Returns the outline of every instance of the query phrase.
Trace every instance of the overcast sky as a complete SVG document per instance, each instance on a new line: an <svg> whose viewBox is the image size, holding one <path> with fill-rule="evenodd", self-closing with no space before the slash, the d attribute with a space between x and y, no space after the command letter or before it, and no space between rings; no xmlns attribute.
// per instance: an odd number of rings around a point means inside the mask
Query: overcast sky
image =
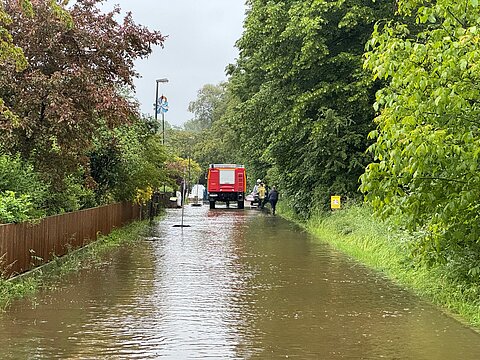
<svg viewBox="0 0 480 360"><path fill-rule="evenodd" d="M172 124L179 126L194 116L188 112L188 103L196 99L198 90L207 83L216 84L226 79L225 68L229 63L233 63L238 56L238 52L234 45L242 34L245 15L245 7L244 0L106 0L102 9L111 10L116 3L122 10L131 11L136 23L146 26L151 30L158 30L164 35L168 35L163 48L157 46L148 58L137 62L136 69L142 78L135 80L137 98L141 106L141 112L153 116L153 105L155 101L156 79L168 77L169 83L159 85L159 95L163 94L168 98L169 110L164 119Z"/></svg>

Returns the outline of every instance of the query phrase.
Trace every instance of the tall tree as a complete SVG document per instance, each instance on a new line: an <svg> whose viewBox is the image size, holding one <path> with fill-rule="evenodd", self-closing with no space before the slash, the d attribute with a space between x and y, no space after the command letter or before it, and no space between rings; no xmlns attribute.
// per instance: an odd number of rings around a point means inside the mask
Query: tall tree
<svg viewBox="0 0 480 360"><path fill-rule="evenodd" d="M195 117L184 124L185 129L193 131L201 131L210 128L222 115L225 111L225 84L222 83L217 85L207 84L202 87L198 92L196 100L190 102L188 109Z"/></svg>
<svg viewBox="0 0 480 360"><path fill-rule="evenodd" d="M27 66L27 62L21 48L15 45L12 37L7 28L12 22L11 17L5 11L5 4L1 3L0 6L0 65L3 67L10 67L15 71L21 71ZM15 118L15 114L6 106L2 98L0 96L0 112L3 116L13 120ZM25 15L32 16L31 3L26 0L25 1L19 2L20 10L23 9Z"/></svg>
<svg viewBox="0 0 480 360"><path fill-rule="evenodd" d="M137 115L137 105L128 98L121 95L121 88L126 87L132 88L136 73L133 66L136 59L147 56L151 51L153 45L161 45L164 39L159 32L153 32L133 22L131 14L127 14L120 25L116 20L120 12L118 8L107 14L102 14L96 6L101 0L78 0L68 11L73 23L66 22L58 13L58 7L46 0L33 2L33 17L27 17L16 10L16 1L9 0L5 9L13 21L6 27L12 35L14 43L22 48L29 65L19 73L8 67L0 67L0 96L18 117L15 121L0 115L0 130L5 141L7 151L13 152L18 151L26 158L33 158L37 168L42 169L44 174L60 179L77 167L79 163L87 164L86 150L91 147L93 134L101 124L111 127L129 122L130 117Z"/></svg>
<svg viewBox="0 0 480 360"><path fill-rule="evenodd" d="M334 193L350 196L358 196L358 179L369 159L363 154L368 145L366 136L372 128L374 95L377 85L362 68L362 58L365 43L370 37L374 24L377 19L394 16L393 1L382 2L351 0L268 1L251 0L243 35L237 44L240 50L240 57L236 64L230 68L231 78L230 85L233 92L241 100L232 124L241 135L244 155L251 158L250 164L256 169L258 176L270 173L270 180L280 184L283 192L292 200L292 204L298 213L307 217L314 203L324 208L328 203L330 194Z"/></svg>
<svg viewBox="0 0 480 360"><path fill-rule="evenodd" d="M175 130L171 139L171 143L179 155L185 157L189 156L195 159L205 171L210 163L239 163L243 162L239 155L238 149L239 141L239 135L234 132L232 127L228 123L234 110L233 107L237 103L224 82L217 85L207 84L198 91L197 98L190 103L190 111L194 113L194 118L184 125L184 130Z"/></svg>

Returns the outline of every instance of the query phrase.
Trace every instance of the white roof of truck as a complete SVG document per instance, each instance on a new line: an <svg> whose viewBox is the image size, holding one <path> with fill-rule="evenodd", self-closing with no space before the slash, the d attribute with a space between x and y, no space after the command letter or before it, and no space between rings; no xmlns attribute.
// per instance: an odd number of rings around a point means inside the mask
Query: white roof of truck
<svg viewBox="0 0 480 360"><path fill-rule="evenodd" d="M209 167L212 168L244 168L244 165L234 164L210 164Z"/></svg>

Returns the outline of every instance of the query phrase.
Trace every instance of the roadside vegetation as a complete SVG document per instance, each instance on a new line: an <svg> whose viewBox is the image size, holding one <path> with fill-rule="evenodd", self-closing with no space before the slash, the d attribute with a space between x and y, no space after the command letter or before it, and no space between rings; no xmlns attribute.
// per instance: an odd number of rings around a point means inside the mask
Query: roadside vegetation
<svg viewBox="0 0 480 360"><path fill-rule="evenodd" d="M182 161L174 150L163 146L158 124L151 118L140 114L138 102L132 95L134 91L134 80L138 75L134 67L134 61L147 57L155 46L162 47L166 38L158 31L152 31L134 22L131 15L122 15L119 7L104 15L99 9L100 0L80 0L75 2L47 0L38 1L20 0L8 0L0 3L0 167L0 223L16 223L120 201L146 201L155 189L165 186L175 188L183 175L183 170L179 173Z"/></svg>
<svg viewBox="0 0 480 360"><path fill-rule="evenodd" d="M120 229L116 229L106 236L101 236L98 240L79 250L75 250L64 256L56 259L43 266L18 277L8 280L0 276L0 311L6 310L13 300L24 298L32 298L41 291L54 289L64 277L77 272L83 269L88 269L94 267L96 263L105 261L105 256L115 249L121 246L131 246L144 237L151 225L146 221L139 221L130 224Z"/></svg>

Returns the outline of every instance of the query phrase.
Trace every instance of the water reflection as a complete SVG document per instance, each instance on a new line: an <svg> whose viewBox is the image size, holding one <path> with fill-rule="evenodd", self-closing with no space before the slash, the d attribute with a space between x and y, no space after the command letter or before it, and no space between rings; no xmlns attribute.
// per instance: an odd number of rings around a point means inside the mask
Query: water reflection
<svg viewBox="0 0 480 360"><path fill-rule="evenodd" d="M186 207L184 221L189 227L174 227L181 222L181 211L174 210L141 242L132 247L118 250L98 268L75 275L57 291L41 295L34 301L19 302L0 318L0 345L4 359L92 359L96 358L183 359L268 359L285 358L310 359L480 359L479 336L449 317L325 245L317 243L300 229L280 218L266 215L254 210L218 209L210 210L206 207Z"/></svg>

